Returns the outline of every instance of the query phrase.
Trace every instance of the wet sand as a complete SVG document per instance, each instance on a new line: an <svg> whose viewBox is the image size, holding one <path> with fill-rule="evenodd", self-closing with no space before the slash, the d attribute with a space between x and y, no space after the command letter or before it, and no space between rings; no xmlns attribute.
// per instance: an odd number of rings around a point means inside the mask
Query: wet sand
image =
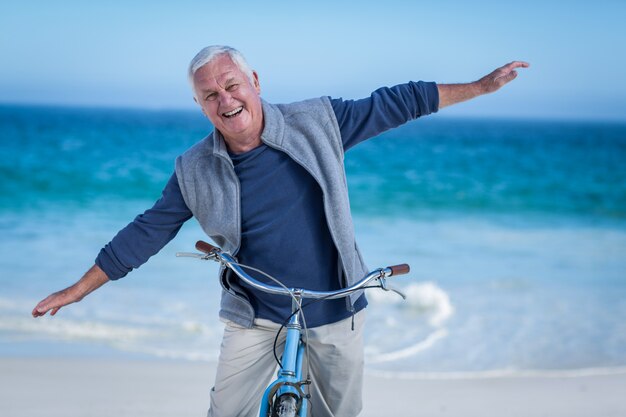
<svg viewBox="0 0 626 417"><path fill-rule="evenodd" d="M10 417L42 416L51 417L82 417L205 416L208 403L208 394L214 378L214 364L199 362L79 358L1 358L0 363L0 415ZM626 372L612 374L577 376L496 376L477 378L438 379L434 378L396 379L366 373L363 417L386 416L480 416L621 417L626 416Z"/></svg>

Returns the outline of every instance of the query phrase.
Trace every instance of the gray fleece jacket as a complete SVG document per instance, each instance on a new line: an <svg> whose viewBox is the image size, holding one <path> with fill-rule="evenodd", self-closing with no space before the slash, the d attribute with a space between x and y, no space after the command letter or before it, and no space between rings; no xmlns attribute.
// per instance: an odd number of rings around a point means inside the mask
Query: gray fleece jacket
<svg viewBox="0 0 626 417"><path fill-rule="evenodd" d="M339 269L343 286L348 286L360 279L368 271L356 245L348 195L348 191L343 161L344 153L339 127L329 99L323 97L290 104L274 105L263 101L264 129L260 138L265 144L283 152L304 168L319 183L324 199L324 208L330 233L338 251ZM176 173L181 191L185 202L203 229L221 248L235 256L239 250L241 240L240 186L223 138L219 131L215 131L176 159ZM220 317L246 327L253 327L254 310L234 280L229 280L229 273L223 269L219 273L223 288ZM351 309L354 302L362 293L357 291L347 299L347 308Z"/></svg>

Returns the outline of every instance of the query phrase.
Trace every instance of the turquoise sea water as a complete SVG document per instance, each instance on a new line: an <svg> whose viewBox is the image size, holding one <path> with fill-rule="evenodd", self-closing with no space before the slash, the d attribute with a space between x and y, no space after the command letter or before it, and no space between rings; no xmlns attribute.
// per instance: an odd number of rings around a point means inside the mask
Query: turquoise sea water
<svg viewBox="0 0 626 417"><path fill-rule="evenodd" d="M346 164L357 237L370 267L408 261L414 272L396 283L409 294L406 303L382 293L370 292L367 341L368 369L376 372L401 371L409 374L501 371L514 372L626 367L626 178L626 125L582 122L479 120L449 119L435 115L388 132L346 153ZM194 220L187 223L175 240L143 267L121 280L107 285L80 303L61 310L55 318L31 319L29 313L39 299L74 282L92 263L99 249L123 226L157 199L173 168L174 157L211 131L207 121L193 112L17 107L1 106L0 111L0 232L0 355L130 355L215 360L222 328L217 316L219 291L215 266L174 257L175 251L188 251L202 234Z"/></svg>

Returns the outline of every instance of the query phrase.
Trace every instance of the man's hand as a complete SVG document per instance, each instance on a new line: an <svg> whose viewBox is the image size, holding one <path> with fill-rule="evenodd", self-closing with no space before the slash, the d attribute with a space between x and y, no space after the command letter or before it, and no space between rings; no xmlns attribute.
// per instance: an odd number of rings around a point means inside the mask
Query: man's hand
<svg viewBox="0 0 626 417"><path fill-rule="evenodd" d="M454 104L474 98L480 95L495 92L503 86L517 77L517 68L528 68L529 64L522 61L514 61L497 69L475 82L464 84L438 84L439 96L439 109Z"/></svg>
<svg viewBox="0 0 626 417"><path fill-rule="evenodd" d="M49 310L51 317L55 315L61 307L80 301L82 296L75 285L74 285L50 295L36 305L32 312L33 317L39 317L45 315Z"/></svg>
<svg viewBox="0 0 626 417"><path fill-rule="evenodd" d="M54 293L39 302L32 312L32 316L36 318L45 315L49 310L52 317L63 307L70 304L81 301L85 296L106 283L109 279L102 269L95 264L77 283L63 290Z"/></svg>
<svg viewBox="0 0 626 417"><path fill-rule="evenodd" d="M515 68L528 68L529 64L522 61L514 61L495 70L477 81L481 88L483 94L487 93L491 93L496 91L509 82L516 78L518 74Z"/></svg>

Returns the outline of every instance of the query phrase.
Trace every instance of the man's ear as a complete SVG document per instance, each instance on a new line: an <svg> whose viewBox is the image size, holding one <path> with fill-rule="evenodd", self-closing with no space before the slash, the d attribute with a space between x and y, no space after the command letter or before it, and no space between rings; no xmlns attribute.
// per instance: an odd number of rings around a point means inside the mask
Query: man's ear
<svg viewBox="0 0 626 417"><path fill-rule="evenodd" d="M258 94L260 94L261 90L260 86L259 79L258 75L256 71L253 71L252 73L254 81L253 85L255 88Z"/></svg>
<svg viewBox="0 0 626 417"><path fill-rule="evenodd" d="M200 104L197 99L195 95L193 97L194 102L200 106L202 112L205 116L206 117L208 118L208 115L206 113L204 108Z"/></svg>

